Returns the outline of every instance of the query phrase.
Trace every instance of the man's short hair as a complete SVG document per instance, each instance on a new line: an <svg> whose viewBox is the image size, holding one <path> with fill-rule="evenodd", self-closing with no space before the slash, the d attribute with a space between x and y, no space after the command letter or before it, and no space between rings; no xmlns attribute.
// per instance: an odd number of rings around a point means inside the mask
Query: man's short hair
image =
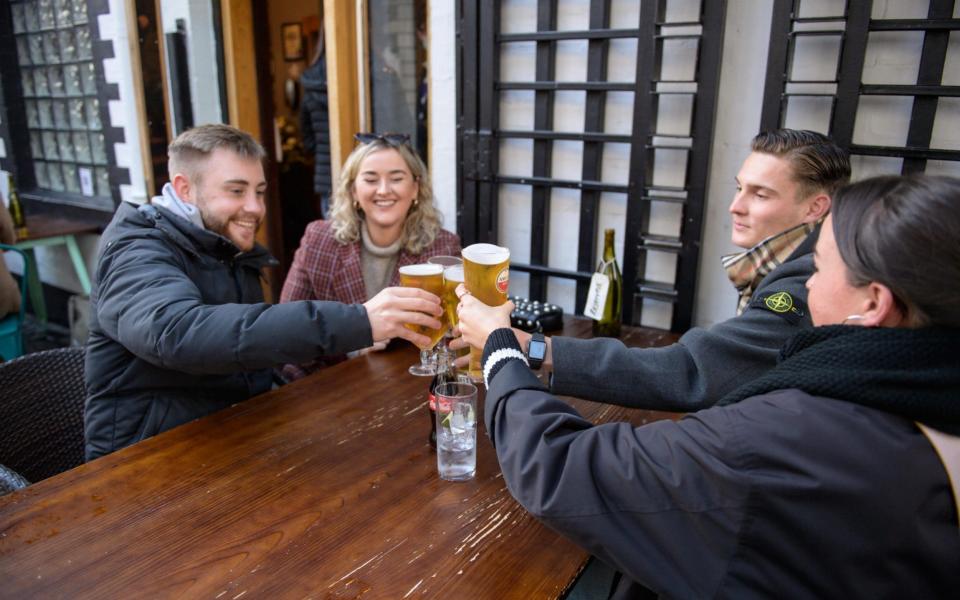
<svg viewBox="0 0 960 600"><path fill-rule="evenodd" d="M171 177L178 172L184 173L198 183L205 162L215 150L222 148L230 150L243 158L261 161L267 156L262 146L249 134L232 126L221 124L208 124L198 126L183 132L172 141L168 148L168 169Z"/></svg>
<svg viewBox="0 0 960 600"><path fill-rule="evenodd" d="M760 133L752 140L751 147L752 151L772 155L787 161L792 166L792 178L800 187L800 199L822 191L832 197L839 188L848 183L851 173L849 153L823 134L808 130L779 129Z"/></svg>

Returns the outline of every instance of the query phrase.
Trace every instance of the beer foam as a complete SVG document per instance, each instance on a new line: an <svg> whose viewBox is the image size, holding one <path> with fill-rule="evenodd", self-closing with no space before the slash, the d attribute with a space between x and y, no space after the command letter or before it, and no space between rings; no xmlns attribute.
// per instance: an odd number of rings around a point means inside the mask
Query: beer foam
<svg viewBox="0 0 960 600"><path fill-rule="evenodd" d="M464 271L462 265L456 265L454 266L449 266L444 269L444 278L449 281L455 281L461 283L465 281L464 276Z"/></svg>
<svg viewBox="0 0 960 600"><path fill-rule="evenodd" d="M477 264L488 265L495 265L503 262L509 259L510 255L509 249L486 243L479 243L468 246L462 250L462 254L463 258Z"/></svg>
<svg viewBox="0 0 960 600"><path fill-rule="evenodd" d="M443 265L423 263L422 264L418 264L402 266L399 270L400 274L411 276L424 276L442 274L444 269Z"/></svg>

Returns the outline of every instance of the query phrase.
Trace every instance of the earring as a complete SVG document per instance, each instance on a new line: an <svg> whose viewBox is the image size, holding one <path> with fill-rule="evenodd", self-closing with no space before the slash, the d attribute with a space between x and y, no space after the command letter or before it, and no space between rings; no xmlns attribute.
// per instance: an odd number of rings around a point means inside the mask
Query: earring
<svg viewBox="0 0 960 600"><path fill-rule="evenodd" d="M853 314L846 317L841 323L841 325L843 325L847 324L847 321L854 320L860 320L864 319L864 316L860 315Z"/></svg>
<svg viewBox="0 0 960 600"><path fill-rule="evenodd" d="M417 206L419 202L419 199L417 198L415 198L413 204L415 206Z"/></svg>

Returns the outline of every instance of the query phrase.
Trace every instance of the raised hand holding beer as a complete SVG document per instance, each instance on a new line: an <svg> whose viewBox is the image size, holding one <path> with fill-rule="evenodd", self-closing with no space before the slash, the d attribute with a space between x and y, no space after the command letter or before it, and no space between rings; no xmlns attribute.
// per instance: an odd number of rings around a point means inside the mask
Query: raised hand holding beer
<svg viewBox="0 0 960 600"><path fill-rule="evenodd" d="M431 293L440 298L444 294L443 265L424 264L408 265L399 268L400 282L403 287L418 288ZM436 374L436 360L432 360L433 348L443 336L447 329L445 313L440 316L440 327L436 328L414 323L407 323L407 328L426 337L428 344L419 343L421 363L409 367L409 373L420 376L431 376Z"/></svg>
<svg viewBox="0 0 960 600"><path fill-rule="evenodd" d="M488 306L467 292L466 286L459 286L456 291L460 297L459 314L459 327L462 341L472 348L482 350L490 334L495 330L501 328L511 328L510 315L514 308L513 302L508 301L499 306Z"/></svg>
<svg viewBox="0 0 960 600"><path fill-rule="evenodd" d="M484 243L469 245L462 251L465 285L470 294L485 305L492 306L500 306L506 303L509 283L509 264L510 252L508 248ZM481 364L482 348L471 347L469 368L468 373L473 381L482 381L482 369Z"/></svg>

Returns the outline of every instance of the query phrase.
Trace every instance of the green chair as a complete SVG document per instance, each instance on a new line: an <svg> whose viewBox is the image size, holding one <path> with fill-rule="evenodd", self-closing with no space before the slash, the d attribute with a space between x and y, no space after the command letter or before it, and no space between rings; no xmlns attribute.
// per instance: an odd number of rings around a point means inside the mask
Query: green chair
<svg viewBox="0 0 960 600"><path fill-rule="evenodd" d="M0 250L9 251L19 254L23 262L22 274L20 279L21 297L20 309L18 313L10 314L0 320L0 360L8 361L23 355L23 347L21 331L24 319L27 299L27 286L28 258L22 250L5 244L0 244Z"/></svg>

